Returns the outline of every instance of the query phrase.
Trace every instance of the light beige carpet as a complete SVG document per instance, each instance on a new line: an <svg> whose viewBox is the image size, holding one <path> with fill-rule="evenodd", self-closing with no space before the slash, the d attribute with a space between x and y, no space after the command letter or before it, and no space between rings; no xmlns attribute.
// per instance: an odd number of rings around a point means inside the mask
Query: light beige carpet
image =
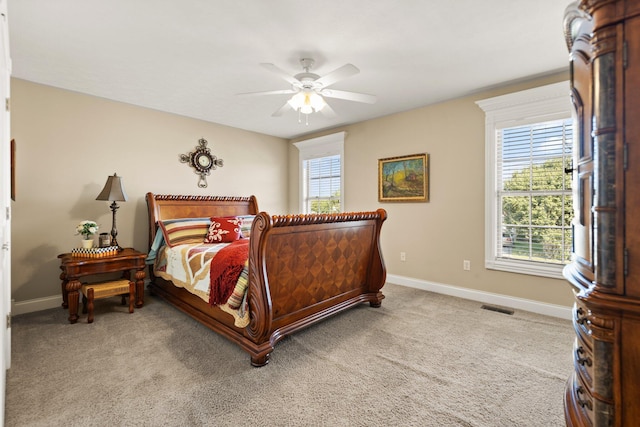
<svg viewBox="0 0 640 427"><path fill-rule="evenodd" d="M517 311L512 316L482 309L479 303L388 284L382 289L387 297L379 310L364 304L278 342L269 364L262 368L252 368L244 351L160 300L146 296L146 306L129 315L117 298L96 301L95 323L87 324L85 314L76 325L68 325L66 311L58 308L14 317L12 333L12 366L7 375L6 426L446 426L564 426L562 402L564 385L572 369L572 328L569 321Z"/></svg>

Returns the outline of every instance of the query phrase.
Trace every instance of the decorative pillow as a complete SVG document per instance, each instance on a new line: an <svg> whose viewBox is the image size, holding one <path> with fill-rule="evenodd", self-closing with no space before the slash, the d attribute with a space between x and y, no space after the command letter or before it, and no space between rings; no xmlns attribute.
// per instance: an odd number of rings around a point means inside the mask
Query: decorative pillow
<svg viewBox="0 0 640 427"><path fill-rule="evenodd" d="M242 219L234 216L232 217L212 217L208 232L204 239L204 243L229 243L239 239L242 236L241 231Z"/></svg>
<svg viewBox="0 0 640 427"><path fill-rule="evenodd" d="M166 244L171 247L181 244L201 243L207 234L209 227L211 223L209 218L185 218L183 219L178 219L162 221L161 220L160 225Z"/></svg>
<svg viewBox="0 0 640 427"><path fill-rule="evenodd" d="M237 217L242 220L241 229L241 233L243 238L249 238L250 236L253 221L255 217L255 215L244 215Z"/></svg>

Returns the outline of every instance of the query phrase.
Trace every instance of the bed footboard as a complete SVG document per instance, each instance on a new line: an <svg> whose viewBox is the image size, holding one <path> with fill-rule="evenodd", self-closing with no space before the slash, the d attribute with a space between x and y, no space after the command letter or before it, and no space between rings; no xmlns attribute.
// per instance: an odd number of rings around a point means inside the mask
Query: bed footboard
<svg viewBox="0 0 640 427"><path fill-rule="evenodd" d="M386 211L380 209L374 212L365 212L325 215L303 215L271 216L264 212L255 217L252 232L249 263L250 286L248 298L251 321L245 332L251 343L245 348L251 355L252 364L257 367L266 364L276 342L287 335L362 302L369 302L372 307L379 307L384 297L381 291L386 279L386 272L379 244L381 226L386 219Z"/></svg>

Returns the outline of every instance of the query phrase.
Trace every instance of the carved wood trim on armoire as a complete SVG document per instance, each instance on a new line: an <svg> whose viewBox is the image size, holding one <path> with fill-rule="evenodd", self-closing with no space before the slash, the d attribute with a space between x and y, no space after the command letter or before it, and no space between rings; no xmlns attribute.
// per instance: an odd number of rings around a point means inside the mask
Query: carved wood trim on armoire
<svg viewBox="0 0 640 427"><path fill-rule="evenodd" d="M573 163L574 220L573 259L563 272L575 292L573 323L576 334L574 349L574 371L568 381L565 394L565 419L568 426L640 426L640 80L640 0L583 0L568 6L564 22L565 36L570 52L571 96L574 108L575 129Z"/></svg>

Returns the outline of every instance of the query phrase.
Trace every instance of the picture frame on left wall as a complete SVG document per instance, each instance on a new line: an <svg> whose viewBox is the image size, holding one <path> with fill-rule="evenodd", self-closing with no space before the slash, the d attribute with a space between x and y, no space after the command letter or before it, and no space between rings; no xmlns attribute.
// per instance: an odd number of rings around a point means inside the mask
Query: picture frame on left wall
<svg viewBox="0 0 640 427"><path fill-rule="evenodd" d="M429 154L425 153L379 159L378 164L378 190L380 202L392 201L403 202L425 202L429 201Z"/></svg>

